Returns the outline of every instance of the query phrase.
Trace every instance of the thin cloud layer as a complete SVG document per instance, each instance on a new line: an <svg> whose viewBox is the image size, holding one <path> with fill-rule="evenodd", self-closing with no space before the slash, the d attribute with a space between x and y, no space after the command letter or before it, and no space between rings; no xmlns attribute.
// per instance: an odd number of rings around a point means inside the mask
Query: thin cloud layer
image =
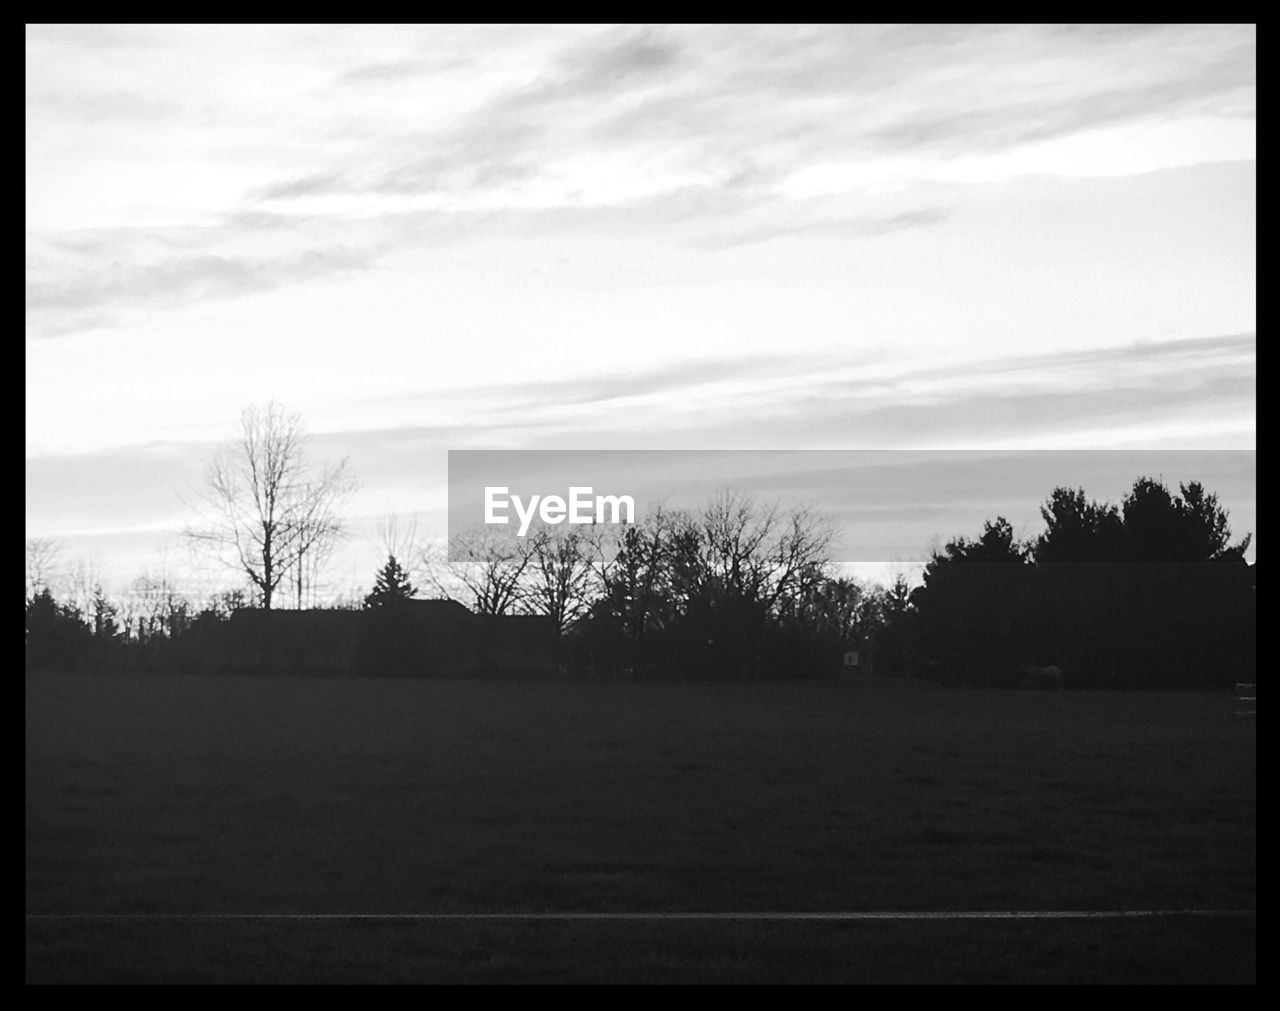
<svg viewBox="0 0 1280 1011"><path fill-rule="evenodd" d="M1253 28L1168 28L1093 34L1038 28L770 28L759 29L606 31L552 58L527 82L501 90L449 127L388 139L388 153L403 143L403 162L380 172L373 165L331 180L334 191L404 193L476 188L479 180L503 179L514 166L552 191L561 159L587 155L656 168L688 181L718 181L750 172L761 182L780 179L817 161L839 162L922 154L941 157L999 150L1135 120L1195 113L1252 114L1256 59ZM413 146L430 152L414 158Z"/></svg>
<svg viewBox="0 0 1280 1011"><path fill-rule="evenodd" d="M363 404L362 413L310 420L314 452L321 458L349 457L367 488L408 484L423 496L437 491L422 471L429 461L439 462L449 449L721 448L725 449L916 448L976 449L1053 448L1062 431L1101 425L1113 439L1088 448L1107 449L1123 442L1127 428L1184 417L1235 418L1250 424L1255 393L1256 336L1227 335L1199 340L1042 355L994 363L933 364L776 357L692 361L633 373L537 383L465 386L395 406L430 422L392 427L377 424L379 404ZM196 440L28 460L29 490L52 486L64 490L83 466L102 482L117 468L128 475L131 494L171 502L173 474L196 472L219 438L231 436L230 422ZM696 402L698 411L682 411L681 405ZM1156 448L1180 449L1177 439ZM1038 448L1026 443L1039 435Z"/></svg>
<svg viewBox="0 0 1280 1011"><path fill-rule="evenodd" d="M1253 25L171 26L28 25L26 31L26 258L28 527L49 535L118 532L117 545L169 520L173 474L195 463L247 403L274 398L302 411L325 456L349 455L367 485L358 512L437 508L449 448L1243 447L1256 438L1256 29Z"/></svg>
<svg viewBox="0 0 1280 1011"><path fill-rule="evenodd" d="M350 47L336 29L28 27L28 167L40 196L44 169L66 174L71 132L88 123L92 157L102 160L96 212L127 220L149 196L128 180L131 162L154 155L173 159L173 192L206 193L187 155L226 165L227 196L198 214L173 206L201 233L179 257L139 242L90 258L60 257L39 221L64 212L41 209L28 233L30 326L35 335L75 332L78 322L99 325L121 306L172 306L309 283L442 237L493 234L569 235L642 224L676 243L710 252L786 238L870 240L938 223L964 202L952 173L992 172L992 155L1124 124L1166 124L1184 117L1253 118L1257 31L1251 26L791 26L354 29ZM327 221L290 247L261 254L256 231L231 228L228 222L263 210ZM351 228L378 236L362 249L340 239ZM1073 155L1047 157L1070 174ZM1241 157L1241 150L1225 149L1202 157ZM163 119L162 145L148 145Z"/></svg>

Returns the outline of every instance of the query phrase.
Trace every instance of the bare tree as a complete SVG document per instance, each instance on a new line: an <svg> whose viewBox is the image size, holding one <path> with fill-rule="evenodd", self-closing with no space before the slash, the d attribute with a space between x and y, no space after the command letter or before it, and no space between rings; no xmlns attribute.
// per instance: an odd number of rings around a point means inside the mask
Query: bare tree
<svg viewBox="0 0 1280 1011"><path fill-rule="evenodd" d="M418 536L417 517L413 516L405 521L393 511L380 521L377 528L378 544L382 555L395 557L410 562L421 554L421 548Z"/></svg>
<svg viewBox="0 0 1280 1011"><path fill-rule="evenodd" d="M220 619L227 619L236 611L250 606L250 600L244 590L236 588L219 592L209 595L203 611L211 614Z"/></svg>
<svg viewBox="0 0 1280 1011"><path fill-rule="evenodd" d="M47 588L54 590L53 585L61 580L63 575L62 546L60 542L49 538L28 538L26 542L26 599L30 600L41 590Z"/></svg>
<svg viewBox="0 0 1280 1011"><path fill-rule="evenodd" d="M329 487L333 494L316 494L310 483L304 486L302 501L309 504L302 510L298 525L296 556L292 565L292 576L296 591L297 607L314 606L319 578L347 531L338 510L354 489L354 481L350 475L335 472L335 467L329 467L322 472L319 488ZM337 470L345 471L345 461L335 466Z"/></svg>
<svg viewBox="0 0 1280 1011"><path fill-rule="evenodd" d="M868 587L854 578L838 577L824 579L807 588L784 609L783 616L801 621L815 632L830 636L842 643L852 643L863 637L876 622L879 611L880 596L884 592L878 587Z"/></svg>
<svg viewBox="0 0 1280 1011"><path fill-rule="evenodd" d="M444 596L455 600L459 594L469 598L474 612L484 615L508 614L524 597L523 579L533 557L533 544L529 539L496 534L482 527L455 535L446 551L430 550L422 552L421 561L428 580Z"/></svg>
<svg viewBox="0 0 1280 1011"><path fill-rule="evenodd" d="M294 583L300 606L308 583L314 584L317 573L345 532L339 510L357 487L345 459L308 478L307 441L300 418L271 402L264 407L250 406L242 415L238 439L217 453L208 466L198 502L205 522L186 531L190 537L247 577L264 609L270 609L280 586Z"/></svg>
<svg viewBox="0 0 1280 1011"><path fill-rule="evenodd" d="M172 638L184 631L190 619L193 609L189 601L172 581L166 570L144 573L133 580L123 598L118 612L125 634L137 642L147 642L162 638Z"/></svg>
<svg viewBox="0 0 1280 1011"><path fill-rule="evenodd" d="M95 559L80 557L67 569L65 578L68 603L83 615L88 616L93 613L95 597L100 594L104 579L101 569Z"/></svg>
<svg viewBox="0 0 1280 1011"><path fill-rule="evenodd" d="M629 638L637 642L651 629L664 623L688 597L690 583L688 562L694 546L690 533L690 521L686 513L652 507L642 522L615 529L593 524L583 535L588 546L592 578L602 591L605 605Z"/></svg>
<svg viewBox="0 0 1280 1011"><path fill-rule="evenodd" d="M777 508L770 506L758 508L753 497L730 491L723 491L712 497L702 508L697 518L700 527L705 574L724 588L743 594L754 592L761 578L760 564L778 521Z"/></svg>
<svg viewBox="0 0 1280 1011"><path fill-rule="evenodd" d="M428 553L418 534L418 522L415 514L406 519L392 512L383 517L377 524L375 542L381 558L394 558L403 569L406 576L419 582L435 582L428 576L424 579L419 571L422 560Z"/></svg>
<svg viewBox="0 0 1280 1011"><path fill-rule="evenodd" d="M828 552L835 536L829 520L805 507L784 513L775 505L760 505L750 496L727 491L712 497L695 519L700 537L702 578L710 582L714 589L761 602L771 613L788 607L803 597L825 577Z"/></svg>
<svg viewBox="0 0 1280 1011"><path fill-rule="evenodd" d="M593 580L588 542L579 528L557 528L553 530L544 526L532 534L531 556L523 607L531 613L548 615L554 621L558 632L562 634L570 624L586 612Z"/></svg>
<svg viewBox="0 0 1280 1011"><path fill-rule="evenodd" d="M829 553L836 534L829 519L806 507L800 507L783 515L773 540L764 554L761 566L761 597L773 613L789 607L792 601L803 599L828 578Z"/></svg>

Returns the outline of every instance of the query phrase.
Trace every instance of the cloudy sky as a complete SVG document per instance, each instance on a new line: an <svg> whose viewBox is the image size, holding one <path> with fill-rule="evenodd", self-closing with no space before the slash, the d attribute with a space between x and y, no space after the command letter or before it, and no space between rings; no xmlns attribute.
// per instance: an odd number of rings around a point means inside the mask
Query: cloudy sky
<svg viewBox="0 0 1280 1011"><path fill-rule="evenodd" d="M710 26L56 27L26 28L26 535L57 538L123 580L151 564L191 516L182 495L247 404L274 399L305 417L317 459L347 455L363 485L350 514L358 536L332 576L336 584L370 583L376 545L359 532L391 509L442 530L448 449L1253 449L1256 411L1256 32L1253 26L889 27ZM1223 491L1239 535L1251 529L1252 499Z"/></svg>

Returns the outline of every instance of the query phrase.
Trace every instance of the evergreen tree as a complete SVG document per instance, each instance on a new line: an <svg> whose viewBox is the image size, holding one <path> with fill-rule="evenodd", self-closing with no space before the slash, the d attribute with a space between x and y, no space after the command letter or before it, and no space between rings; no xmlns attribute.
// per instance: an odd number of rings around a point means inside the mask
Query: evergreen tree
<svg viewBox="0 0 1280 1011"><path fill-rule="evenodd" d="M80 613L73 606L60 604L47 587L40 590L28 603L26 609L26 665L28 669L72 670L86 649L91 637L91 629L84 622Z"/></svg>
<svg viewBox="0 0 1280 1011"><path fill-rule="evenodd" d="M107 598L101 586L96 584L92 601L92 629L94 638L100 641L112 642L121 636L121 631L118 621L119 612L118 607Z"/></svg>
<svg viewBox="0 0 1280 1011"><path fill-rule="evenodd" d="M1037 563L1109 562L1120 559L1124 529L1119 510L1115 505L1088 500L1083 489L1058 486L1040 510L1047 529L1035 542L1034 557Z"/></svg>
<svg viewBox="0 0 1280 1011"><path fill-rule="evenodd" d="M387 562L377 574L373 589L365 598L365 608L375 608L389 606L414 597L418 590L411 584L408 576L394 555L390 555Z"/></svg>

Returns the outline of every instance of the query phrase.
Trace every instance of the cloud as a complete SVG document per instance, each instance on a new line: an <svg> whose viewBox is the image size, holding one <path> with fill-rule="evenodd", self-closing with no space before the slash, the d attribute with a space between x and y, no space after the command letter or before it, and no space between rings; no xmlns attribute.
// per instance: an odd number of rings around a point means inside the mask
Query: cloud
<svg viewBox="0 0 1280 1011"><path fill-rule="evenodd" d="M174 308L209 299L223 299L276 290L284 286L369 269L372 255L344 245L284 249L272 255L246 253L222 245L235 237L243 247L244 235L230 225L221 229L201 230L104 230L81 235L47 237L42 241L29 239L26 305L28 333L48 337L113 324L128 310Z"/></svg>
<svg viewBox="0 0 1280 1011"><path fill-rule="evenodd" d="M919 209L881 215L850 215L823 217L804 216L796 220L751 226L708 235L694 244L713 249L750 245L780 238L820 238L859 239L885 235L909 229L933 226L946 220L950 213L944 207L923 207Z"/></svg>
<svg viewBox="0 0 1280 1011"><path fill-rule="evenodd" d="M341 74L338 79L339 83L390 82L400 81L416 77L425 72L428 68L424 62L415 58L362 64Z"/></svg>
<svg viewBox="0 0 1280 1011"><path fill-rule="evenodd" d="M106 306L144 303L181 304L207 298L220 298L271 290L285 284L337 272L364 269L366 261L344 249L310 250L291 257L264 259L207 254L188 256L163 262L121 266L108 273L96 271L90 276L27 286L28 310L63 309L94 309Z"/></svg>
<svg viewBox="0 0 1280 1011"><path fill-rule="evenodd" d="M305 186L300 192L364 192L395 196L435 192L465 192L490 189L533 180L541 173L543 156L555 158L564 132L572 133L572 122L586 104L613 101L633 88L660 81L679 59L680 47L649 32L628 32L606 32L603 38L575 44L553 57L534 80L523 86L506 89L474 109L463 109L454 121L423 131L413 131L380 138L382 151L373 163L345 173L317 173L309 182L324 182L322 186ZM411 78L428 70L420 60L363 65L342 75L342 82L376 80L384 83ZM300 194L294 179L266 188L265 198L274 199Z"/></svg>
<svg viewBox="0 0 1280 1011"><path fill-rule="evenodd" d="M1251 115L1256 67L1255 30L1249 26L1118 26L1089 30L1047 26L673 26L661 29L608 29L575 39L536 61L524 79L465 94L454 113L426 122L388 120L355 160L344 154L304 175L283 178L256 193L269 202L345 195L388 206L424 198L444 214L483 210L515 221L532 208L562 213L544 215L538 227L571 227L590 208L673 210L664 220L694 245L721 248L786 235L871 236L936 222L946 210L929 193L939 161L992 154L1122 124L1150 123L1182 115ZM879 201L887 184L908 194L871 212L804 217L787 180L826 168L838 189ZM350 72L394 81L414 65L412 60L361 65ZM707 222L772 207L777 221ZM1129 151L1125 171L1142 170L1141 147Z"/></svg>
<svg viewBox="0 0 1280 1011"><path fill-rule="evenodd" d="M1122 332L1154 334L1251 327L1253 169L1180 171L1176 184L1140 173L1221 158L1231 136L1248 134L1256 106L1255 26L678 26L658 28L567 26L392 28L28 27L27 334L39 337L114 327L113 341L29 343L29 413L51 446L99 445L179 431L170 404L189 395L205 412L175 412L201 432L225 405L280 381L340 443L347 429L386 429L388 417L419 423L416 436L369 435L362 454L385 436L387 479L412 471L415 452L489 443L517 446L992 444L1091 438L1237 440L1252 434L1256 368L1253 336L962 362L768 358L668 360L722 342L835 347L898 339L972 355L988 331L994 348L1017 340L1082 344ZM1015 175L1071 172L1052 143L1065 137L1096 148L1127 146L1123 184L1008 183ZM514 376L523 366L557 381L432 390L391 413L369 395L494 370ZM287 344L311 333L324 367L286 371ZM234 333L240 353L211 373L217 332ZM292 286L319 297L223 303ZM447 335L456 336L462 368L435 368ZM375 283L324 286L384 266ZM478 350L491 338L507 353L497 362ZM360 356L414 366L365 369ZM563 336L564 359L539 354ZM612 361L632 367L591 376Z"/></svg>
<svg viewBox="0 0 1280 1011"><path fill-rule="evenodd" d="M881 147L896 152L932 149L958 154L1008 149L1023 143L1049 140L1116 124L1211 107L1216 96L1237 92L1253 79L1242 73L1227 80L1207 80L1195 77L1163 81L1149 85L1101 90L1086 95L1071 94L1017 102L1005 101L988 105L955 108L941 113L925 110L872 131L869 136Z"/></svg>
<svg viewBox="0 0 1280 1011"><path fill-rule="evenodd" d="M1163 364L1174 364L1197 373L1224 368L1252 368L1256 358L1257 337L1255 333L1207 336L1167 341L1140 341L1114 347L1093 348L1014 357L982 364L983 374L990 375L1009 372L1056 374L1068 369L1097 375L1110 373L1117 365L1158 374Z"/></svg>
<svg viewBox="0 0 1280 1011"><path fill-rule="evenodd" d="M538 405L554 405L558 407L604 406L619 401L659 394L669 394L695 387L712 387L727 381L749 378L773 381L782 376L805 374L827 360L821 356L773 355L747 355L730 358L691 359L653 368L643 368L627 373L530 383L493 384L454 388L448 396L464 401L476 400L494 404L503 412L527 412Z"/></svg>
<svg viewBox="0 0 1280 1011"><path fill-rule="evenodd" d="M850 438L893 445L946 444L1005 444L1039 438L1048 446L1074 433L1109 433L1118 442L1133 430L1157 431L1164 423L1176 439L1180 421L1232 419L1251 428L1256 391L1255 336L1240 335L1105 349L1056 353L907 370L887 377L817 377L809 394L779 403L769 415L770 430L803 446L805 432L847 431Z"/></svg>
<svg viewBox="0 0 1280 1011"><path fill-rule="evenodd" d="M75 25L71 24L26 25L27 43L63 45L88 49L112 50L121 48L144 47L150 44L152 40L145 28L141 26L90 24Z"/></svg>
<svg viewBox="0 0 1280 1011"><path fill-rule="evenodd" d="M155 123L171 121L184 113L179 104L128 91L119 91L87 93L68 91L47 91L28 96L26 107L28 118L59 116L91 124L107 120L118 120L134 123Z"/></svg>
<svg viewBox="0 0 1280 1011"><path fill-rule="evenodd" d="M582 100L596 100L620 94L655 82L664 83L681 60L683 47L672 39L663 37L654 30L635 32L625 30L619 34L610 33L564 52L555 62L550 72L531 87L510 93L494 107L519 109Z"/></svg>
<svg viewBox="0 0 1280 1011"><path fill-rule="evenodd" d="M486 384L436 391L403 416L433 418L425 423L386 427L382 402L371 404L366 427L311 417L313 461L348 456L364 487L357 511L399 510L440 519L448 449L571 450L786 450L716 463L713 454L688 454L694 463L676 484L686 497L729 485L763 497L814 502L846 529L842 557L872 561L916 556L936 536L975 535L984 519L1003 512L1020 527L1035 523L1037 506L1056 483L1081 484L1093 497L1117 497L1140 472L1161 472L1169 481L1199 478L1228 501L1237 535L1256 527L1254 476L1238 453L1208 452L979 453L979 463L955 453L895 453L883 447L1007 447L1011 438L1046 449L1081 431L1102 433L1097 448L1176 445L1183 426L1235 419L1246 433L1252 425L1256 388L1256 334L1242 334L939 365L825 356L731 356L551 382ZM209 441L187 441L27 459L27 528L57 537L100 530L83 544L115 551L110 533L149 525L176 532L187 517L180 498L214 448ZM837 449L875 445L866 454L798 453L796 447Z"/></svg>
<svg viewBox="0 0 1280 1011"><path fill-rule="evenodd" d="M63 530L92 529L100 525L111 527L165 526L182 513L178 492L201 479L202 463L213 447L195 444L176 453L169 447L132 447L97 453L81 453L35 458L26 460L26 506L28 527Z"/></svg>
<svg viewBox="0 0 1280 1011"><path fill-rule="evenodd" d="M703 359L633 372L546 382L458 387L421 398L440 417L455 419L454 425L388 430L361 440L408 440L418 448L582 448L737 447L741 448L966 445L999 446L1038 440L1048 448L1077 433L1108 433L1115 443L1150 438L1164 426L1176 441L1186 423L1233 421L1242 433L1252 428L1256 393L1256 336L1244 334L936 365L928 362L900 363L865 356L861 361L827 355ZM347 437L332 431L324 437L335 448Z"/></svg>
<svg viewBox="0 0 1280 1011"><path fill-rule="evenodd" d="M679 387L649 405L631 405L624 416L602 413L603 403L585 404L580 414L558 410L531 413L530 421L555 423L530 428L531 445L578 445L585 429L592 431L592 444L655 445L672 436L681 445L741 446L944 445L1004 445L1039 440L1049 447L1076 433L1099 433L1105 444L1150 437L1166 425L1171 439L1186 438L1185 423L1211 423L1232 420L1244 433L1252 428L1256 393L1255 335L1238 335L947 365L857 365L828 360L780 373L767 370L727 373L699 392L697 407L682 406ZM748 416L734 407L744 401L752 404Z"/></svg>
<svg viewBox="0 0 1280 1011"><path fill-rule="evenodd" d="M333 191L342 181L342 175L336 171L313 173L279 181L259 189L254 195L257 200L264 201L290 200L294 198L325 194Z"/></svg>

